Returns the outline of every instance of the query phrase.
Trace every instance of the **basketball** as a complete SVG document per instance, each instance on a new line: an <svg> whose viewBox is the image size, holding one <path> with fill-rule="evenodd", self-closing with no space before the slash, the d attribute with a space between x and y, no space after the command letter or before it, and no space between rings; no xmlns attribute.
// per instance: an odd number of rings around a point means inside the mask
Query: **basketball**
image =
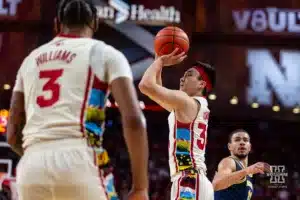
<svg viewBox="0 0 300 200"><path fill-rule="evenodd" d="M172 26L168 26L159 31L155 37L154 44L154 48L157 55L160 56L172 53L177 47L179 49L177 53L178 55L182 52L186 52L187 53L189 49L189 39L186 33L181 29L177 27Z"/></svg>

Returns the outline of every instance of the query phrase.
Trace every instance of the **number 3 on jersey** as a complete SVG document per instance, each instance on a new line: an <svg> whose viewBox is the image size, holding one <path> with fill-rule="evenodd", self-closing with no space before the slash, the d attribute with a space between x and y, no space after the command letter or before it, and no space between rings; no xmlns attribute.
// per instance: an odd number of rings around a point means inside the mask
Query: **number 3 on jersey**
<svg viewBox="0 0 300 200"><path fill-rule="evenodd" d="M200 150L204 150L205 149L206 139L207 125L202 123L200 123L198 124L198 128L200 131L200 139L197 139L197 145Z"/></svg>
<svg viewBox="0 0 300 200"><path fill-rule="evenodd" d="M57 79L62 76L63 72L63 69L58 69L56 70L44 70L40 71L39 76L40 79L48 79L48 80L43 86L42 90L51 92L51 94L50 98L46 98L45 96L41 95L37 97L36 101L38 105L42 108L51 106L56 103L59 99L60 95L60 88L61 86L58 82L57 84Z"/></svg>

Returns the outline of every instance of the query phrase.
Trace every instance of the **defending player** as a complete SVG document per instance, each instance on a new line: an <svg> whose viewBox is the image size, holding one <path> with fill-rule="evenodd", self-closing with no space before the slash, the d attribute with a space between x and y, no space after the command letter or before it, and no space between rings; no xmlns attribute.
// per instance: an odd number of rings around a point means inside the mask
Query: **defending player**
<svg viewBox="0 0 300 200"><path fill-rule="evenodd" d="M92 200L107 199L105 194L102 180L99 176L95 160L94 148L100 147L99 139L104 132L101 125L104 120L104 110L110 88L121 112L125 140L130 154L133 184L129 199L147 199L148 177L147 178L148 145L145 126L145 119L139 106L132 78L132 74L128 62L122 53L101 41L90 39L98 26L97 11L92 3L82 0L64 0L60 3L57 15L57 28L61 30L60 34L48 43L34 50L25 59L19 69L11 101L10 117L8 122L7 139L12 148L21 155L24 153L17 167L17 183L20 200L70 199L75 200ZM25 120L24 129L22 126L23 120Z"/></svg>
<svg viewBox="0 0 300 200"><path fill-rule="evenodd" d="M248 133L244 130L235 130L229 135L229 139L228 148L230 152L231 156L225 158L219 163L218 167L218 171L215 176L213 182L215 193L215 200L231 200L235 199L244 200L250 200L252 196L253 190L253 184L252 175L259 173L270 172L270 166L262 161L248 167L248 155L251 149L250 137Z"/></svg>
<svg viewBox="0 0 300 200"><path fill-rule="evenodd" d="M173 182L171 192L171 200L186 199L213 200L213 188L211 183L206 176L205 153L208 122L210 111L208 107L208 103L204 96L213 89L215 78L215 72L212 67L204 63L198 62L191 68L185 72L184 76L180 80L180 90L174 90L168 89L162 86L161 77L161 72L163 67L174 65L183 61L186 56L182 53L176 56L177 49L170 54L158 57L145 73L139 85L141 92L148 96L167 110L171 112L168 119L170 132L169 137L169 161L171 180Z"/></svg>

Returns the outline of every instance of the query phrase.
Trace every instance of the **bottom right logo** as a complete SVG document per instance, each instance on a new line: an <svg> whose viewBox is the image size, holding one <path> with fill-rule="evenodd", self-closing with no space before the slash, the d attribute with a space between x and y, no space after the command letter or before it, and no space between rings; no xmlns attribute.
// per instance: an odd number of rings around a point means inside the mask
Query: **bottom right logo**
<svg viewBox="0 0 300 200"><path fill-rule="evenodd" d="M269 188L287 188L286 178L288 177L288 173L286 167L283 165L272 165L271 168L271 172L266 174L268 178L269 176L270 178L270 184Z"/></svg>

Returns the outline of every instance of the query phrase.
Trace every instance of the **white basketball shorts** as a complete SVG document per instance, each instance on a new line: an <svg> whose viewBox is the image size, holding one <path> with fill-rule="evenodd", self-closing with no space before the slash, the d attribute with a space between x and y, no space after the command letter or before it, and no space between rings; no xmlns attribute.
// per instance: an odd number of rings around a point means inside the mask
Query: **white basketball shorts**
<svg viewBox="0 0 300 200"><path fill-rule="evenodd" d="M86 145L86 140L78 138L79 139L65 139L38 143L27 148L17 167L17 185L19 200L106 200L107 198L104 188L103 181L95 164L95 158L93 150Z"/></svg>
<svg viewBox="0 0 300 200"><path fill-rule="evenodd" d="M189 174L179 173L179 174L172 178L171 199L172 200L188 199L191 200L213 200L214 198L214 193L212 184L208 179L204 173L199 173Z"/></svg>

